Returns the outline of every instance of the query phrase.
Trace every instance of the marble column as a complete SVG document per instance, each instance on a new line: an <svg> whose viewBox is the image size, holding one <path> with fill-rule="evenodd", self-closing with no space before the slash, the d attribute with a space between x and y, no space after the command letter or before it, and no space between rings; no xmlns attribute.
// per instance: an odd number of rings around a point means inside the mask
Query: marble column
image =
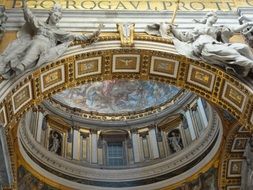
<svg viewBox="0 0 253 190"><path fill-rule="evenodd" d="M194 140L196 139L196 134L194 128L193 123L190 112L188 109L186 112L185 110L185 116L188 124L189 132L190 130L191 139Z"/></svg>
<svg viewBox="0 0 253 190"><path fill-rule="evenodd" d="M42 127L43 123L44 115L42 112L38 112L37 117L38 117L37 122L37 127L36 140L39 142L41 142L42 131Z"/></svg>
<svg viewBox="0 0 253 190"><path fill-rule="evenodd" d="M91 130L91 136L90 134L91 138L91 163L96 163L98 162L98 158L97 143L97 139L98 141L97 136L97 130Z"/></svg>
<svg viewBox="0 0 253 190"><path fill-rule="evenodd" d="M134 162L140 162L140 153L139 138L139 134L137 134L137 131L132 131L132 142L133 150L134 158Z"/></svg>
<svg viewBox="0 0 253 190"><path fill-rule="evenodd" d="M104 143L102 138L99 134L98 137L97 148L98 152L97 150L98 154L97 152L98 156L98 163L99 165L103 165L103 157L104 159L103 152L103 147Z"/></svg>
<svg viewBox="0 0 253 190"><path fill-rule="evenodd" d="M29 126L30 129L32 117L32 112L30 109L25 115L25 123L28 127Z"/></svg>
<svg viewBox="0 0 253 190"><path fill-rule="evenodd" d="M149 128L149 136L150 140L151 154L152 152L151 158L155 159L158 158L159 158L159 153L157 141L156 134L155 126L153 126Z"/></svg>
<svg viewBox="0 0 253 190"><path fill-rule="evenodd" d="M80 158L80 150L79 152L80 148L80 134L79 129L78 127L74 127L73 130L73 142L72 140L73 144L72 151L73 155L73 159L79 160Z"/></svg>
<svg viewBox="0 0 253 190"><path fill-rule="evenodd" d="M198 108L201 120L202 120L204 127L205 129L208 125L208 122L205 110L204 109L203 103L202 102L200 98L197 100L197 102Z"/></svg>

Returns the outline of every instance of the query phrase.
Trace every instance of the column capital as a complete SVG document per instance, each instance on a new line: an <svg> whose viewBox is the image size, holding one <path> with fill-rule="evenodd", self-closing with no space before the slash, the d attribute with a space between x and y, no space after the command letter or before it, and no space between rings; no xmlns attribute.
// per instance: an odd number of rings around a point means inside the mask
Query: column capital
<svg viewBox="0 0 253 190"><path fill-rule="evenodd" d="M157 127L157 124L150 124L148 127L149 130L154 129Z"/></svg>
<svg viewBox="0 0 253 190"><path fill-rule="evenodd" d="M188 106L187 104L184 108L183 106L183 110L186 112L189 111L190 107L189 103Z"/></svg>
<svg viewBox="0 0 253 190"><path fill-rule="evenodd" d="M137 134L138 133L138 129L134 128L132 128L131 130L130 128L130 133L133 134L133 133Z"/></svg>
<svg viewBox="0 0 253 190"><path fill-rule="evenodd" d="M72 125L72 129L78 131L80 130L80 126L78 126L74 125L73 127Z"/></svg>
<svg viewBox="0 0 253 190"><path fill-rule="evenodd" d="M90 129L90 133L93 134L97 134L98 130L96 129Z"/></svg>
<svg viewBox="0 0 253 190"><path fill-rule="evenodd" d="M198 106L197 104L194 104L191 108L192 111L196 111Z"/></svg>

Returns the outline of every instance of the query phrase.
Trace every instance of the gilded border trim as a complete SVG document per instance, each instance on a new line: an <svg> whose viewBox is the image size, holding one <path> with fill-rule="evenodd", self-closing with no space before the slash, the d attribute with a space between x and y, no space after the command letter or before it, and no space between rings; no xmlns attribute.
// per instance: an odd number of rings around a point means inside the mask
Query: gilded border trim
<svg viewBox="0 0 253 190"><path fill-rule="evenodd" d="M41 92L44 92L56 86L64 83L65 81L65 75L64 70L65 72L64 65L62 65L60 66L47 71L44 73L42 73L40 77L41 81ZM61 80L56 82L52 84L49 84L46 88L45 86L46 84L44 82L43 77L57 70L60 70L61 72Z"/></svg>
<svg viewBox="0 0 253 190"><path fill-rule="evenodd" d="M212 92L214 85L215 78L215 74L214 74L211 72L202 68L200 68L194 65L189 65L189 69L187 78L187 82L193 84L202 88L210 92ZM211 77L210 82L211 83L207 85L209 86L202 84L199 80L199 82L195 80L193 80L193 75L192 77L193 71L195 68L198 71L202 71L202 72L207 74Z"/></svg>
<svg viewBox="0 0 253 190"><path fill-rule="evenodd" d="M120 72L131 73L136 73L140 72L140 55L138 54L116 54L118 55L113 55L112 71L114 73ZM137 58L136 59L136 65L135 69L117 69L116 66L116 59L120 57L125 58L130 57L128 58L133 57Z"/></svg>
<svg viewBox="0 0 253 190"><path fill-rule="evenodd" d="M32 88L31 81L27 83L14 93L11 98L12 102L12 105L14 114L16 113L25 105L30 101L33 99L32 94ZM23 89L27 88L28 86L29 96L29 97L17 107L16 108L15 102L15 98Z"/></svg>
<svg viewBox="0 0 253 190"><path fill-rule="evenodd" d="M164 58L156 56L152 56L151 61L150 73L153 74L164 76L169 77L176 78L178 73L179 67L179 61L174 60L166 58ZM159 72L154 70L155 68L155 59L166 61L168 61L174 63L174 69L173 74L171 74L163 72Z"/></svg>
<svg viewBox="0 0 253 190"><path fill-rule="evenodd" d="M241 169L243 168L238 168L238 165L236 169L234 166L233 168L232 163L235 162L242 164L239 166L242 167L243 161L245 159L230 159L228 162L227 177L230 178L234 178L241 177ZM230 172L234 170L238 170L238 173L232 173Z"/></svg>
<svg viewBox="0 0 253 190"><path fill-rule="evenodd" d="M76 79L87 76L95 75L97 74L101 74L102 70L102 58L101 56L99 57L89 58L76 61L75 62L75 77ZM77 74L79 73L79 69L78 65L81 63L85 61L85 62L88 61L92 61L94 60L98 60L98 67L96 71L84 73L82 74Z"/></svg>
<svg viewBox="0 0 253 190"><path fill-rule="evenodd" d="M243 112L244 108L246 107L245 105L247 98L248 97L244 94L237 88L233 85L226 81L225 82L222 94L222 99L224 100L233 106L241 112ZM230 86L232 90L233 87L237 92L238 93L243 97L243 102L242 100L241 106L238 105L227 97L226 96L227 91L229 86Z"/></svg>

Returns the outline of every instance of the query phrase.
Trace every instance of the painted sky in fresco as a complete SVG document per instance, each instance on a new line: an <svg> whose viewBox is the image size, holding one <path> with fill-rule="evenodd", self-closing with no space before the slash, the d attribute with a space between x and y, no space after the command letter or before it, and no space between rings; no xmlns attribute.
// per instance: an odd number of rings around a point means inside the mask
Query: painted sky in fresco
<svg viewBox="0 0 253 190"><path fill-rule="evenodd" d="M167 101L175 96L180 90L176 87L165 84L149 81L127 80L109 80L107 81L99 82L95 82L87 84L70 89L64 91L53 96L53 98L68 106L81 109L85 111L94 111L99 113L116 114L127 112L140 111L150 107L159 105Z"/></svg>

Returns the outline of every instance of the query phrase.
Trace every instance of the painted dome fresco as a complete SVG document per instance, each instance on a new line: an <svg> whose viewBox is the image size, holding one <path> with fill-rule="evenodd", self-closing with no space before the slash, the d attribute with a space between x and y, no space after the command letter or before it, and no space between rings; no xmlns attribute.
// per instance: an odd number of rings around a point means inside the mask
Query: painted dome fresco
<svg viewBox="0 0 253 190"><path fill-rule="evenodd" d="M180 89L170 85L151 81L131 80L106 80L108 81L90 83L80 86L74 88L68 89L53 96L53 99L65 105L73 108L77 108L87 112L94 112L110 114L122 114L128 112L135 112L141 111L147 108L154 107L161 105L161 104L169 102L179 93Z"/></svg>

